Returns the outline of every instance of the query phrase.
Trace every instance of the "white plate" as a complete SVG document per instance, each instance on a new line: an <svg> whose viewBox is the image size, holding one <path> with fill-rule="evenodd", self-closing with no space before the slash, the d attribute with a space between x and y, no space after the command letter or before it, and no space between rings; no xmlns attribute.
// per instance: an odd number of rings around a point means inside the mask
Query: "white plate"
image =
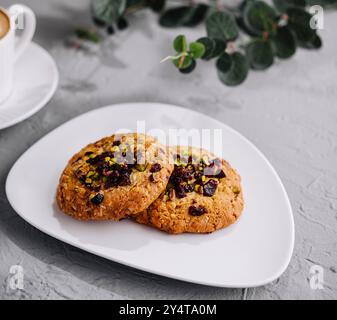
<svg viewBox="0 0 337 320"><path fill-rule="evenodd" d="M15 71L14 88L9 98L0 104L0 129L6 128L24 120L36 113L44 106L46 105L54 93L57 87L59 77L56 65L49 53L35 43L31 43L24 54L19 59L15 67Z"/></svg>
<svg viewBox="0 0 337 320"><path fill-rule="evenodd" d="M247 140L241 135L227 126L202 114L182 108L160 104L140 103L111 106L86 113L64 124L47 135L28 150L15 164L9 174L6 186L8 200L19 215L33 226L54 237L79 248L117 262L146 271L186 281L208 285L224 287L249 287L263 285L277 278L284 272L292 255L294 240L294 225L291 207L285 190L277 174L265 157ZM246 205L243 214L237 223L230 227L207 235L186 234L180 235L171 235L125 220L118 222L79 222L59 212L54 199L59 177L69 158L83 146L104 136L109 135L122 128L135 129L137 120L146 120L146 129L159 128L166 130L170 128L196 128L221 129L223 141L223 156L241 173Z"/></svg>

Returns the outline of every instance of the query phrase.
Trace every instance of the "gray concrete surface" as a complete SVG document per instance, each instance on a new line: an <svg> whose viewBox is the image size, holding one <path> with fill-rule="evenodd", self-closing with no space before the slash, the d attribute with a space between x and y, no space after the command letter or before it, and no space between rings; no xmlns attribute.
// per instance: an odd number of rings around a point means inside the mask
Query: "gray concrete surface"
<svg viewBox="0 0 337 320"><path fill-rule="evenodd" d="M143 298L165 299L169 298L220 299L337 299L337 130L337 44L336 40L337 12L327 13L325 20L325 28L321 33L325 46L319 51L299 50L293 59L276 63L271 69L265 72L251 72L247 81L241 87L229 88L220 84L211 63L201 63L193 75L189 76L180 75L170 64L159 64L160 59L171 52L171 43L178 30L163 30L158 27L155 16L151 13L142 13L131 21L131 28L103 44L98 53L92 54L67 48L63 43L75 27L88 24L90 20L86 1L52 1L29 0L23 1L34 9L38 17L38 26L35 41L47 49L56 60L60 73L60 85L55 95L47 106L31 118L10 128L0 131L0 299L130 299ZM286 187L293 207L296 230L296 242L293 256L287 271L276 281L263 287L248 289L221 289L185 283L141 272L97 257L72 247L43 234L20 219L7 202L5 191L5 179L15 160L36 141L57 126L79 114L108 104L138 101L164 102L179 105L208 114L228 124L248 137L265 153L277 170ZM11 290L8 285L10 266L19 264L25 269L24 290ZM310 268L314 265L321 265L324 271L324 289L314 290L310 287ZM185 31L190 39L195 39L205 31L201 28ZM0 1L5 7L11 1Z"/></svg>

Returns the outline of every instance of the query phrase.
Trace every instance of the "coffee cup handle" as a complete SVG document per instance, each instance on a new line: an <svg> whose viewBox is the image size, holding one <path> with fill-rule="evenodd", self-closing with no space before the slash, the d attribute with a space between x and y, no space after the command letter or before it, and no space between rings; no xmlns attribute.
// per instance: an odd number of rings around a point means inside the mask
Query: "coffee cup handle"
<svg viewBox="0 0 337 320"><path fill-rule="evenodd" d="M29 7L20 4L16 4L11 6L8 10L10 14L11 18L11 25L16 28L23 28L22 34L17 38L15 48L15 60L19 58L26 49L31 42L36 28L36 17L33 11ZM22 14L24 15L24 19L23 18Z"/></svg>

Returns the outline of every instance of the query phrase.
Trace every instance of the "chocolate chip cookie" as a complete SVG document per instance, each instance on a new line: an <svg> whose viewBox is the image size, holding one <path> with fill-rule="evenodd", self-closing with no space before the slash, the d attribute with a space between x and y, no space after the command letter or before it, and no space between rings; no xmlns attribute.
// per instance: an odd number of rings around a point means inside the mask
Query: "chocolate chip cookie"
<svg viewBox="0 0 337 320"><path fill-rule="evenodd" d="M165 192L146 210L133 218L139 223L146 224L167 232L176 234L185 232L190 233L209 233L227 226L233 223L239 218L244 206L240 177L236 171L224 160L217 157L205 150L194 148L187 148L179 147L174 154L175 163L174 170L167 185Z"/></svg>
<svg viewBox="0 0 337 320"><path fill-rule="evenodd" d="M165 189L174 167L170 151L151 136L131 133L110 136L88 145L70 159L60 178L56 197L58 205L63 212L75 218L82 220L118 220L138 213L146 209Z"/></svg>

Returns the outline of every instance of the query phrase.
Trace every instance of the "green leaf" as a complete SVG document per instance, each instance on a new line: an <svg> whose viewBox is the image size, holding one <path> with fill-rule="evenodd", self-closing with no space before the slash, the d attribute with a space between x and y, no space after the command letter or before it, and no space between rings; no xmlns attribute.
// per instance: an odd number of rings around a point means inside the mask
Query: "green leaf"
<svg viewBox="0 0 337 320"><path fill-rule="evenodd" d="M166 11L162 14L159 21L160 25L161 25L165 27L175 27L182 26L189 18L190 13L191 15L191 8L188 6L181 6L179 7L173 8Z"/></svg>
<svg viewBox="0 0 337 320"><path fill-rule="evenodd" d="M205 51L202 57L200 57L204 60L210 60L212 57L213 59L213 52L215 48L216 45L215 40L212 39L207 37L204 37L199 39L198 38L197 42L203 44Z"/></svg>
<svg viewBox="0 0 337 320"><path fill-rule="evenodd" d="M224 52L226 48L226 44L224 41L217 39L213 39L206 37L204 37L197 40L197 42L199 42L203 44L205 48L205 52L202 57L203 60L209 60L216 57L220 56Z"/></svg>
<svg viewBox="0 0 337 320"><path fill-rule="evenodd" d="M289 8L286 12L288 16L288 26L292 29L296 36L297 41L300 46L305 47L315 39L317 35L316 31L310 27L310 22L312 15L305 11L301 9L297 8Z"/></svg>
<svg viewBox="0 0 337 320"><path fill-rule="evenodd" d="M184 35L178 35L174 40L173 47L174 45L174 49L179 53L188 51L187 50L187 48L186 37Z"/></svg>
<svg viewBox="0 0 337 320"><path fill-rule="evenodd" d="M94 19L96 19L100 21L110 25L116 21L117 21L119 17L121 17L125 10L126 6L126 0L92 0L91 4L92 12Z"/></svg>
<svg viewBox="0 0 337 320"><path fill-rule="evenodd" d="M229 56L226 52L220 56L216 63L218 76L221 81L225 84L229 86L235 86L241 84L246 78L248 74L249 66L246 58L242 53L236 52ZM228 55L231 60L229 68L225 66L229 63L228 60Z"/></svg>
<svg viewBox="0 0 337 320"><path fill-rule="evenodd" d="M273 63L274 58L273 55L273 50L270 41L260 40L262 39L257 39L253 41L246 47L246 52L248 61L251 68L257 70L264 70L271 66Z"/></svg>
<svg viewBox="0 0 337 320"><path fill-rule="evenodd" d="M285 59L289 58L296 53L296 39L293 33L289 28L290 27L285 26L285 27L279 27L275 36L272 40L272 44L274 49L274 52L277 57L281 59Z"/></svg>
<svg viewBox="0 0 337 320"><path fill-rule="evenodd" d="M196 68L196 64L197 64L195 60L193 58L191 62L191 63L188 67L183 69L179 69L180 72L184 74L186 74L190 73Z"/></svg>
<svg viewBox="0 0 337 320"><path fill-rule="evenodd" d="M204 4L200 4L193 7L191 8L193 9L190 16L186 21L184 24L184 26L189 27L193 27L204 21L205 18L209 8L209 6Z"/></svg>
<svg viewBox="0 0 337 320"><path fill-rule="evenodd" d="M307 1L305 0L273 0L273 2L276 8L281 12L285 12L286 10L287 9L293 7L305 8L307 4Z"/></svg>
<svg viewBox="0 0 337 320"><path fill-rule="evenodd" d="M76 36L81 39L83 40L90 41L94 43L98 43L101 39L98 34L94 31L88 30L90 29L81 28L77 28L75 31Z"/></svg>
<svg viewBox="0 0 337 320"><path fill-rule="evenodd" d="M253 34L258 35L262 35L263 32L267 32L271 33L274 29L274 25L278 17L277 13L274 8L270 6L266 3L262 1L248 1L243 9L243 22L246 28Z"/></svg>
<svg viewBox="0 0 337 320"><path fill-rule="evenodd" d="M209 16L206 20L206 24L207 34L209 38L221 40L225 42L236 39L239 33L238 27L236 23L235 18L231 13L225 12L215 12Z"/></svg>
<svg viewBox="0 0 337 320"><path fill-rule="evenodd" d="M226 43L223 41L218 39L214 39L215 43L215 47L212 54L212 58L213 58L217 57L223 53L224 53L224 52L226 48Z"/></svg>
<svg viewBox="0 0 337 320"><path fill-rule="evenodd" d="M205 51L205 46L201 43L197 42L194 42L190 43L190 49L189 47L190 52L192 55L194 59L198 59L202 57L204 55Z"/></svg>
<svg viewBox="0 0 337 320"><path fill-rule="evenodd" d="M178 69L185 69L189 67L192 63L193 60L191 56L190 55L186 55L177 59L174 59L173 62Z"/></svg>
<svg viewBox="0 0 337 320"><path fill-rule="evenodd" d="M146 5L151 8L154 12L158 12L162 11L165 6L166 2L166 0L146 0Z"/></svg>
<svg viewBox="0 0 337 320"><path fill-rule="evenodd" d="M316 34L314 38L307 42L302 44L302 48L303 47L307 49L320 49L322 45L322 41L320 37Z"/></svg>
<svg viewBox="0 0 337 320"><path fill-rule="evenodd" d="M232 64L232 60L231 56L227 53L224 53L217 59L216 63L216 67L219 72L225 73L229 72Z"/></svg>
<svg viewBox="0 0 337 320"><path fill-rule="evenodd" d="M190 27L195 26L204 20L206 14L209 7L203 4L191 6L182 6L166 10L161 16L159 22L162 26L167 27L171 27L186 26Z"/></svg>
<svg viewBox="0 0 337 320"><path fill-rule="evenodd" d="M240 29L247 34L252 37L256 37L256 32L252 32L246 25L244 21L242 16L237 18L237 23Z"/></svg>
<svg viewBox="0 0 337 320"><path fill-rule="evenodd" d="M316 34L316 36L312 41L312 48L314 49L318 49L322 47L322 41L319 35Z"/></svg>

